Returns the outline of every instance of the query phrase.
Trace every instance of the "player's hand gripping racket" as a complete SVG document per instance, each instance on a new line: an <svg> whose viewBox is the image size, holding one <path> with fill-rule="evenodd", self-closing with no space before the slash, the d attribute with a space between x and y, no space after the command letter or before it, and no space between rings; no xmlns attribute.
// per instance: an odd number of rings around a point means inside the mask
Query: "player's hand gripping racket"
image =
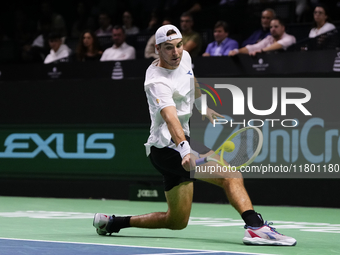
<svg viewBox="0 0 340 255"><path fill-rule="evenodd" d="M230 136L214 153L204 158L196 159L196 165L201 165L207 162L212 161L216 162L222 165L222 166L226 166L225 161L232 167L236 167L236 170L239 170L242 166L246 166L252 163L259 153L262 147L263 141L263 136L261 130L255 127L246 127L237 131ZM215 158L218 154L219 159Z"/></svg>

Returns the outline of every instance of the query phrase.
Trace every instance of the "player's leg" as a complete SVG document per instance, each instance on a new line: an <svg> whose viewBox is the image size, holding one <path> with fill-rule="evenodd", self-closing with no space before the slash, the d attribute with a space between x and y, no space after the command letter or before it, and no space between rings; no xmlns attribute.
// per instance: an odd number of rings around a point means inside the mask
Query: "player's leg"
<svg viewBox="0 0 340 255"><path fill-rule="evenodd" d="M221 178L205 178L204 176L209 177L210 173L203 175L203 178L197 177L201 180L218 186L224 189L224 190L231 205L241 214L248 210L253 210L252 203L248 194L245 188L242 175L240 172L236 171L236 172L225 173L221 173ZM211 161L204 164L204 166L214 166L216 170L216 162ZM212 154L214 152L211 150L204 154L200 154L200 157L205 157ZM219 173L214 173L214 177L218 177ZM219 157L217 154L216 158L219 159ZM227 165L227 162L224 163Z"/></svg>
<svg viewBox="0 0 340 255"><path fill-rule="evenodd" d="M159 212L138 216L133 216L130 221L131 226L135 227L150 228L158 228L181 229L186 227L190 215L193 193L193 184L189 173L185 171L181 164L182 158L178 152L169 148L158 148L152 147L151 152L149 157L154 167L162 174L164 179L163 183L168 206L167 212Z"/></svg>
<svg viewBox="0 0 340 255"><path fill-rule="evenodd" d="M105 235L108 233L118 233L123 228L131 227L146 228L165 228L175 230L182 229L186 227L189 220L193 194L193 182L183 182L173 187L169 191L165 191L168 206L168 210L165 212L155 212L143 215L119 217L106 215L98 213L95 215L93 224L96 229L98 234Z"/></svg>
<svg viewBox="0 0 340 255"><path fill-rule="evenodd" d="M249 210L253 210L253 208L252 203L248 194L244 186L243 179L242 177L237 177L233 178L209 178L203 179L205 178L199 179L204 181L218 186L224 189L224 190L231 205L241 214L246 211Z"/></svg>
<svg viewBox="0 0 340 255"><path fill-rule="evenodd" d="M152 147L150 156L149 157L152 163L155 167L163 176L165 193L168 205L168 210L165 212L156 212L148 214L136 216L117 217L100 214L95 215L93 224L99 234L105 235L107 233L118 232L123 228L129 227L152 228L158 228L181 229L186 227L190 215L193 192L193 187L192 180L190 178L190 173L185 171L181 164L182 158L178 152L169 148L158 148Z"/></svg>
<svg viewBox="0 0 340 255"><path fill-rule="evenodd" d="M228 171L222 171L218 172L217 169L222 169L218 162L210 161L200 166L196 166L192 173L196 179L198 179L218 186L223 188L231 205L236 209L244 220L245 220L246 224L250 224L255 227L259 227L263 225L263 221L261 217L254 211L250 198L244 186L243 178L241 172L232 170ZM214 152L203 145L194 142L195 148L197 148L201 153L197 156L193 154L191 159L195 161L199 155L199 157L203 158L214 153ZM219 160L219 155L216 155L215 158ZM224 162L226 166L229 163Z"/></svg>
<svg viewBox="0 0 340 255"><path fill-rule="evenodd" d="M278 233L275 228L271 227L269 223L263 221L262 216L254 211L250 198L244 186L242 175L240 172L231 173L232 178L198 178L201 180L218 186L223 188L231 205L238 211L245 222L245 235L242 241L246 244L265 245L286 245L291 246L296 244L296 240L294 238L283 235ZM217 163L214 162L209 162L205 164L213 165ZM209 156L212 152L211 150L208 154ZM208 155L200 155L204 157Z"/></svg>
<svg viewBox="0 0 340 255"><path fill-rule="evenodd" d="M189 219L190 215L193 193L193 182L185 182L174 187L170 190L165 192L166 197L168 206L167 212L156 212L148 214L136 216L132 216L130 220L131 227L148 228L159 228L178 229L182 229L186 227Z"/></svg>
<svg viewBox="0 0 340 255"><path fill-rule="evenodd" d="M209 173L197 178L201 180L218 186L223 188L230 203L239 213L247 225L250 225L255 227L259 227L263 225L263 221L261 217L258 217L258 214L254 211L252 203L248 194L245 188L243 180L242 173L237 171L232 171L228 172L219 173L215 172L211 178L209 177ZM218 163L210 161L204 164L203 166L212 166L216 169ZM211 150L204 154L200 154L200 157L205 157L212 154L214 152ZM217 154L215 158L220 158ZM226 161L225 163L227 166L228 164Z"/></svg>

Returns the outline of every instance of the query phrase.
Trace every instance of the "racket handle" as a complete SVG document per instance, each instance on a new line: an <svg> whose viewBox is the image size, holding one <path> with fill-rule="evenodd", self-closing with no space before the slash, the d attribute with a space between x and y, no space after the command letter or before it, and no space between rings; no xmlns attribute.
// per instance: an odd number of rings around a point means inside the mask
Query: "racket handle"
<svg viewBox="0 0 340 255"><path fill-rule="evenodd" d="M206 157L202 158L200 158L195 161L197 166L201 165L207 162Z"/></svg>

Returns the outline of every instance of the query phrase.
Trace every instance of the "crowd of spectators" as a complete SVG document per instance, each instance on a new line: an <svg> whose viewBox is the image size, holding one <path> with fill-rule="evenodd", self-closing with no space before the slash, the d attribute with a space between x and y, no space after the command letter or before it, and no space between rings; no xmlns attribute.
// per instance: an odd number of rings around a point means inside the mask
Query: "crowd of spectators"
<svg viewBox="0 0 340 255"><path fill-rule="evenodd" d="M320 45L326 42L328 33L335 34L337 23L333 23L340 13L340 1L298 0L293 1L265 0L252 1L248 0L144 0L131 0L127 1L113 0L105 0L97 1L85 0L65 2L40 0L33 5L25 1L15 1L14 5L8 5L0 20L0 63L27 63L38 62L42 63L80 61L98 61L125 60L139 58L157 58L157 54L154 49L154 34L157 28L163 24L173 24L180 28L183 36L183 45L192 57L201 56L233 56L240 53L253 55L262 52L278 50L286 50L296 42L295 34L290 34L289 25L294 24L310 25L308 32L304 30L298 31L300 38L317 38L316 42ZM285 17L281 17L282 8L283 4L294 7L293 12L285 13ZM5 53L12 52L11 56Z"/></svg>

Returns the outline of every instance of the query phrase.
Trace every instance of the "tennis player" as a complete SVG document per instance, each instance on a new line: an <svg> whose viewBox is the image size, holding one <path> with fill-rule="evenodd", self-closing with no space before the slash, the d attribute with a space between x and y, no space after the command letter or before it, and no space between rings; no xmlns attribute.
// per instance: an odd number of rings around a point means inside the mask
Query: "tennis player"
<svg viewBox="0 0 340 255"><path fill-rule="evenodd" d="M175 230L184 229L188 223L191 209L193 194L193 183L194 179L190 178L190 167L195 166L195 159L211 154L211 150L203 145L190 141L189 124L193 101L200 110L200 90L190 87L190 79L194 76L189 53L183 50L182 36L179 30L173 25L164 25L157 30L155 47L159 54L159 58L152 62L147 70L144 86L147 98L152 123L148 140L145 145L147 154L155 168L163 175L165 192L168 208L167 212L155 212L145 215L121 217L111 216L98 213L94 216L93 225L99 235L117 233L123 228L131 227L146 228L165 228ZM252 204L243 183L242 174L238 172L236 178L211 178L202 180L214 184L223 188L231 205L238 211L245 222L245 235L242 241L246 244L267 245L296 245L296 239L279 234L266 222L264 222L260 214L254 211ZM217 117L224 117L208 108L207 117L211 121ZM213 164L212 161L205 164Z"/></svg>

